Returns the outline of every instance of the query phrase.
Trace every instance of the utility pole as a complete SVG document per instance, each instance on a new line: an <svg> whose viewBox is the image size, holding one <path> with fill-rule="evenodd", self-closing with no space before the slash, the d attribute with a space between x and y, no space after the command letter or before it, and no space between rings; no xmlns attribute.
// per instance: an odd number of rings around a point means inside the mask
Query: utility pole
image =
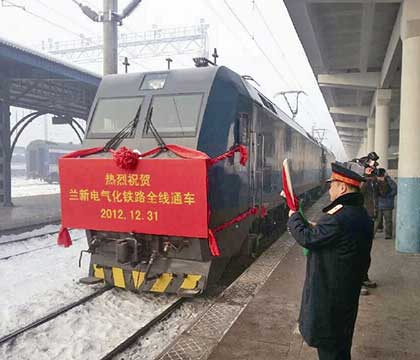
<svg viewBox="0 0 420 360"><path fill-rule="evenodd" d="M121 14L118 14L118 0L103 0L103 12L99 14L87 6L75 0L73 0L81 9L83 13L93 21L103 23L103 75L114 74L118 72L118 25L122 25L122 20L131 14L140 3L143 0L132 0L122 12Z"/></svg>
<svg viewBox="0 0 420 360"><path fill-rule="evenodd" d="M118 71L118 54L117 50L118 46L118 28L117 30L118 19L116 15L118 10L118 0L103 0L103 55L104 53L103 62L103 75L112 74L116 74Z"/></svg>

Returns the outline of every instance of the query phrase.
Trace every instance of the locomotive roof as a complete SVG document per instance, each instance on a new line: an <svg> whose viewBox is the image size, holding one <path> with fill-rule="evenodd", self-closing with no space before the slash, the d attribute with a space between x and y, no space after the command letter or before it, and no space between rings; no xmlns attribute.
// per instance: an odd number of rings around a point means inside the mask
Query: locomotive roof
<svg viewBox="0 0 420 360"><path fill-rule="evenodd" d="M217 71L219 67L206 67L204 68L195 68L155 71L140 73L133 73L121 75L108 75L104 77L98 90L97 97L132 96L139 94L144 95L145 92L150 92L150 90L145 90L141 89L142 84L146 76L164 74L168 74L163 88L159 89L159 94L170 94L194 92L201 92L209 90L212 84Z"/></svg>
<svg viewBox="0 0 420 360"><path fill-rule="evenodd" d="M244 87L244 89L253 100L273 113L288 125L319 146L323 147L328 151L323 145L318 143L306 130L266 97L246 80L232 70L224 66L209 66L198 68L194 67L185 69L176 69L119 75L108 75L104 77L98 90L97 97L132 96L136 94L142 94L150 90L142 90L141 88L146 76L150 76L162 74L167 74L163 88L158 90L161 95L168 94L196 92L205 92L209 93L214 80L217 74L222 77L236 78Z"/></svg>

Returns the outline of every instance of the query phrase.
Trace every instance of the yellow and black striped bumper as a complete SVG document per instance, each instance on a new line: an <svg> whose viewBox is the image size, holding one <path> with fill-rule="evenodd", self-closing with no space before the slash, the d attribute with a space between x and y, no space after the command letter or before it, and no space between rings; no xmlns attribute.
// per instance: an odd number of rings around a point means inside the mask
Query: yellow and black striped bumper
<svg viewBox="0 0 420 360"><path fill-rule="evenodd" d="M116 267L104 267L94 264L93 267L93 273L94 277L105 280L105 282L119 288L124 288L133 291L186 294L191 295L201 293L205 285L205 277L201 275L191 274L184 274L180 275L171 273L162 273L157 277L146 281L144 272L133 270L127 270Z"/></svg>

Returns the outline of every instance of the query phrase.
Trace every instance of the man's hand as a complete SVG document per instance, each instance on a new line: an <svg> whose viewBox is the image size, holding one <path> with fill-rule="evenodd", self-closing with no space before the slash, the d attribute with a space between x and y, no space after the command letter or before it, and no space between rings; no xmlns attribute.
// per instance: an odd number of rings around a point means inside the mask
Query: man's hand
<svg viewBox="0 0 420 360"><path fill-rule="evenodd" d="M298 211L290 210L289 211L288 216L290 217L295 213Z"/></svg>
<svg viewBox="0 0 420 360"><path fill-rule="evenodd" d="M374 169L373 169L370 167L366 167L365 170L365 174L370 175L373 173Z"/></svg>

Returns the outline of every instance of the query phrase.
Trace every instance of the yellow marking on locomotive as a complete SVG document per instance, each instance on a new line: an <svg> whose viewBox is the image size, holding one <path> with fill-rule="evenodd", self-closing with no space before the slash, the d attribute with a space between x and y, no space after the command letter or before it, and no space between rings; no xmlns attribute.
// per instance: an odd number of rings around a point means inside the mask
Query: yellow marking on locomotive
<svg viewBox="0 0 420 360"><path fill-rule="evenodd" d="M132 274L132 275L134 286L135 288L139 288L142 284L144 281L145 277L145 273L144 272L134 271L133 269Z"/></svg>
<svg viewBox="0 0 420 360"><path fill-rule="evenodd" d="M170 283L173 277L174 276L170 273L163 273L155 282L150 290L150 291L155 292L164 292Z"/></svg>
<svg viewBox="0 0 420 360"><path fill-rule="evenodd" d="M180 288L182 289L189 290L195 289L197 287L198 283L202 276L200 275L192 275L188 274L185 278Z"/></svg>
<svg viewBox="0 0 420 360"><path fill-rule="evenodd" d="M123 270L121 268L117 268L113 267L112 270L113 277L114 281L114 284L116 287L125 288L125 282Z"/></svg>
<svg viewBox="0 0 420 360"><path fill-rule="evenodd" d="M103 279L105 278L104 269L104 268L99 266L95 264L93 264L94 273L94 277L98 278Z"/></svg>

